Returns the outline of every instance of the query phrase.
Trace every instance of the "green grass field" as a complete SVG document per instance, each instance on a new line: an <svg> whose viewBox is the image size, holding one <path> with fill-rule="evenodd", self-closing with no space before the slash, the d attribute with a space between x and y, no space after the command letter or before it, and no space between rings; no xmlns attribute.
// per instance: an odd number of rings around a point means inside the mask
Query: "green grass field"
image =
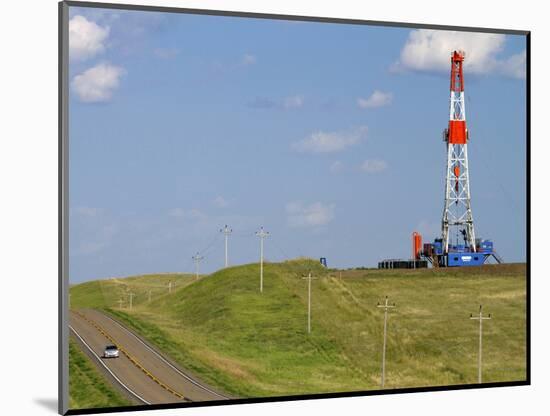
<svg viewBox="0 0 550 416"><path fill-rule="evenodd" d="M468 318L483 304L485 313L492 313L493 319L484 323L484 365L483 378L485 382L525 380L526 308L525 264L487 266L456 269L386 270L353 270L341 272L323 269L316 261L295 260L282 263L265 264L263 295L259 291L259 264L251 264L225 269L195 281L189 276L182 276L181 284L170 294L165 290L154 295L150 303L142 291L136 296L133 310L115 304L121 293L120 284L126 284L125 290L139 291L140 278L85 283L71 288L72 307L93 307L106 310L135 330L205 381L231 394L248 397L379 389L382 346L383 312L375 305L387 295L397 306L389 315L386 373L386 388L429 386L476 383L477 377L478 323ZM310 269L317 278L312 285L312 333L307 335L307 281L302 278ZM147 284L153 285L165 276L147 276Z"/></svg>
<svg viewBox="0 0 550 416"><path fill-rule="evenodd" d="M131 405L132 403L115 390L89 359L80 349L75 341L70 340L69 349L69 407L72 409L77 409L97 407L110 407Z"/></svg>
<svg viewBox="0 0 550 416"><path fill-rule="evenodd" d="M150 293L152 299L172 292L193 282L195 278L192 274L165 273L167 274L146 275L90 281L77 285L76 291L71 287L70 293L71 295L71 307L77 307L84 306L92 308L119 307L129 308L130 293L133 293L132 300L133 307L148 302Z"/></svg>

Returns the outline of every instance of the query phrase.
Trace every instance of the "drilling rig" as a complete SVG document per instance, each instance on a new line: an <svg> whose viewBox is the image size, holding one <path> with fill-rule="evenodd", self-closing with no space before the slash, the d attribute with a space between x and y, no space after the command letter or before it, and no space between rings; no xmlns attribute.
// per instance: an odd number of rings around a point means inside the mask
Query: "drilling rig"
<svg viewBox="0 0 550 416"><path fill-rule="evenodd" d="M492 255L498 263L503 262L494 250L492 241L476 238L471 203L468 162L468 148L469 134L466 124L464 89L463 66L465 55L464 51L453 51L451 55L450 98L449 125L443 132L443 138L447 146L447 162L445 188L445 196L441 226L441 237L435 239L433 243L426 243L422 245L422 237L418 232L413 232L413 260L425 259L435 267L450 267L483 265Z"/></svg>

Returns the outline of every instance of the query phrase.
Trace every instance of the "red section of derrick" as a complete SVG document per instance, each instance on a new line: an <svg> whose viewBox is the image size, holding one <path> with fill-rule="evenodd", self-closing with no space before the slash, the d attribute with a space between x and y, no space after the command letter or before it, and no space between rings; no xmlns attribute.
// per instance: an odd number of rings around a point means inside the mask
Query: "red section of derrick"
<svg viewBox="0 0 550 416"><path fill-rule="evenodd" d="M467 140L466 127L466 122L463 120L451 120L449 122L449 126L448 133L449 131L448 139L449 144L466 144Z"/></svg>
<svg viewBox="0 0 550 416"><path fill-rule="evenodd" d="M459 51L454 51L451 57L451 91L460 92L464 91L463 70L464 53Z"/></svg>

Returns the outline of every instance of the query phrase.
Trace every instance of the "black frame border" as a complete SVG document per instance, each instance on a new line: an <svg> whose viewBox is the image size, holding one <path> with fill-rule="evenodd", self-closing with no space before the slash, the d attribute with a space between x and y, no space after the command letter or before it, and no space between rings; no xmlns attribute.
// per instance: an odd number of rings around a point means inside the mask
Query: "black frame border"
<svg viewBox="0 0 550 416"><path fill-rule="evenodd" d="M336 18L251 12L124 4L74 1L60 1L59 5L58 31L59 35L58 54L58 124L59 128L58 145L58 235L59 239L58 254L59 280L58 289L59 300L58 343L58 370L58 412L62 415L74 415L169 409L293 401L413 393L523 386L531 385L531 30L509 30L505 29L382 21L345 18ZM68 75L68 7L95 8L185 14L312 22L439 30L446 30L526 36L526 202L526 375L526 379L517 381L441 386L402 388L388 390L377 390L251 398L233 399L228 400L127 406L81 409L68 409L68 228L68 155L69 151L68 118L68 102L69 98Z"/></svg>

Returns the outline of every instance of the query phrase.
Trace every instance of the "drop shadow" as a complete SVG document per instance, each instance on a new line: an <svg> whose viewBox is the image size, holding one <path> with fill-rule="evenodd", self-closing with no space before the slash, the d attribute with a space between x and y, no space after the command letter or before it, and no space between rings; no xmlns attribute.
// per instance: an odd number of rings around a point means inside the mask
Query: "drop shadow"
<svg viewBox="0 0 550 416"><path fill-rule="evenodd" d="M58 402L57 398L36 398L35 397L34 402L40 405L46 409L51 411L57 414L58 408Z"/></svg>

